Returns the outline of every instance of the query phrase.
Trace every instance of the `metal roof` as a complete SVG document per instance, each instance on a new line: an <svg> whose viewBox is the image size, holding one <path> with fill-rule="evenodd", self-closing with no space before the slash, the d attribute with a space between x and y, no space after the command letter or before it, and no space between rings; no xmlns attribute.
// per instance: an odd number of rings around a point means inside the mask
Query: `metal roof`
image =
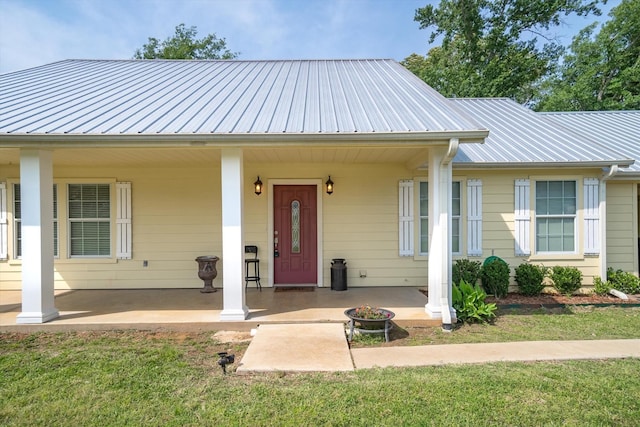
<svg viewBox="0 0 640 427"><path fill-rule="evenodd" d="M535 167L582 166L586 165L604 167L614 164L622 164L627 165L633 162L629 153L605 145L606 141L600 139L595 135L585 136L561 126L551 117L539 114L509 99L501 98L460 98L451 100L456 107L468 114L491 131L484 144L461 144L453 164L459 167L505 167L524 166Z"/></svg>
<svg viewBox="0 0 640 427"><path fill-rule="evenodd" d="M621 175L640 175L640 111L595 111L591 112L561 112L541 113L545 117L554 121L564 127L583 136L587 136L598 141L604 145L626 154L635 159L635 163L629 167L620 170Z"/></svg>
<svg viewBox="0 0 640 427"><path fill-rule="evenodd" d="M303 60L257 61L225 60L218 61L122 60L67 60L0 76L0 142L16 136L40 136L62 135L71 137L96 136L184 136L265 135L296 136L329 134L418 133L428 139L439 132L469 133L470 140L481 140L487 131L464 113L452 108L449 101L393 60Z"/></svg>

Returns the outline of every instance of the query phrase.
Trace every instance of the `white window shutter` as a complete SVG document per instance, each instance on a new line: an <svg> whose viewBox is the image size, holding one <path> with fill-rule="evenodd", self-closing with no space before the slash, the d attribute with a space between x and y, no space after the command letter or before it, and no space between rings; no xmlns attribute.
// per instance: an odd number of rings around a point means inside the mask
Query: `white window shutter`
<svg viewBox="0 0 640 427"><path fill-rule="evenodd" d="M599 229L600 225L599 212L599 180L596 178L585 178L583 183L584 191L584 255L598 255L600 252L600 240Z"/></svg>
<svg viewBox="0 0 640 427"><path fill-rule="evenodd" d="M467 204L468 208L467 219L467 232L468 236L467 247L467 256L482 256L482 181L479 179L471 179L467 181Z"/></svg>
<svg viewBox="0 0 640 427"><path fill-rule="evenodd" d="M399 256L414 256L414 235L413 200L414 196L413 191L413 180L402 180L399 184Z"/></svg>
<svg viewBox="0 0 640 427"><path fill-rule="evenodd" d="M516 179L515 184L515 256L526 256L531 254L530 241L530 183L528 179Z"/></svg>
<svg viewBox="0 0 640 427"><path fill-rule="evenodd" d="M117 244L116 251L116 255L118 259L132 259L132 229L131 192L131 182L116 182L116 208L117 212L116 219Z"/></svg>
<svg viewBox="0 0 640 427"><path fill-rule="evenodd" d="M7 195L7 187L6 183L0 183L0 260L4 260L8 259L8 218Z"/></svg>

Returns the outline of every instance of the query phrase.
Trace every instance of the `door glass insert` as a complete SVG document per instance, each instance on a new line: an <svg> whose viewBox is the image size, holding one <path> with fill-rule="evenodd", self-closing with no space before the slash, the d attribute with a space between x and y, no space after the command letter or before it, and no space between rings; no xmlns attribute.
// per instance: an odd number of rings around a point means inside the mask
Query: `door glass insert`
<svg viewBox="0 0 640 427"><path fill-rule="evenodd" d="M300 201L294 200L291 204L291 253L300 253Z"/></svg>

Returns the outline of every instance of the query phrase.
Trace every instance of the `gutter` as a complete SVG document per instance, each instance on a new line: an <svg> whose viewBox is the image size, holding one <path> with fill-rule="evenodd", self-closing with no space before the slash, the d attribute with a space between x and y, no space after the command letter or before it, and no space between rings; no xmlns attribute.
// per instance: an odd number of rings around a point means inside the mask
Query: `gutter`
<svg viewBox="0 0 640 427"><path fill-rule="evenodd" d="M520 169L524 168L539 169L566 167L571 168L587 168L591 167L604 168L611 167L612 163L619 167L628 167L635 163L633 159L616 159L605 161L585 161L563 162L488 162L484 163L462 162L453 163L457 170L464 170L501 169Z"/></svg>
<svg viewBox="0 0 640 427"><path fill-rule="evenodd" d="M310 133L267 133L219 134L214 133L204 134L76 134L16 134L4 133L0 134L0 148L57 148L130 147L134 148L184 146L222 147L263 146L281 146L285 147L298 145L302 142L316 143L317 146L335 146L337 142L347 142L375 146L391 142L395 144L401 142L423 146L425 142L436 141L441 144L454 139L471 143L482 143L488 135L488 130L474 130L385 132Z"/></svg>
<svg viewBox="0 0 640 427"><path fill-rule="evenodd" d="M451 236L451 215L447 214L447 234L448 232L447 240L448 242L446 254L446 262L449 274L446 276L448 277L446 285L441 291L441 301L440 301L442 316L442 330L446 332L450 332L453 330L451 310L454 310L451 304L450 295L452 288L452 275ZM449 141L449 145L448 150L441 162L441 167L449 167L458 150L460 141L456 138L451 138ZM452 212L452 204L451 197L448 197L448 207L447 212Z"/></svg>

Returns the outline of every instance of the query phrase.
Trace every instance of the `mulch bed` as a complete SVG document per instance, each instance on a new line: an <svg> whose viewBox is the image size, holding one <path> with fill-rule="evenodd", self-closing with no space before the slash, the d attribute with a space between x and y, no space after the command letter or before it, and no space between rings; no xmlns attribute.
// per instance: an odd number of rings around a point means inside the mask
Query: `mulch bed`
<svg viewBox="0 0 640 427"><path fill-rule="evenodd" d="M490 303L494 303L499 307L519 306L526 307L539 307L544 306L549 307L567 305L612 305L635 304L640 304L640 295L628 295L629 299L625 300L609 295L601 296L596 294L567 296L559 294L543 294L536 296L527 296L516 293L509 293L506 297L498 299L490 295L487 296L485 302ZM427 295L427 289L419 289L423 294Z"/></svg>
<svg viewBox="0 0 640 427"><path fill-rule="evenodd" d="M608 295L602 296L594 294L586 295L578 295L568 296L556 294L542 294L538 296L526 296L515 293L509 293L506 297L498 299L493 296L487 296L485 301L495 303L499 306L514 306L518 305L525 306L538 306L579 305L610 305L633 304L640 304L640 296L630 295L628 300L624 300L613 296Z"/></svg>

